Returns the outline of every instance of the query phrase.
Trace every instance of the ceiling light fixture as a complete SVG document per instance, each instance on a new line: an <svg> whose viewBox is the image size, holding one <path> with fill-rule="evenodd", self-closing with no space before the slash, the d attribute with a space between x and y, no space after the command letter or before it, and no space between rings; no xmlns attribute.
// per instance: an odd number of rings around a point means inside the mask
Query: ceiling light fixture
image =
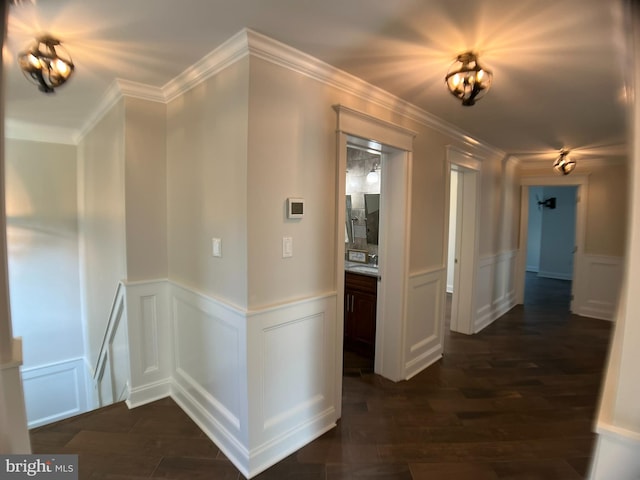
<svg viewBox="0 0 640 480"><path fill-rule="evenodd" d="M19 54L18 58L18 62L24 74L27 78L38 86L39 90L45 93L53 93L55 89L65 83L70 77L74 70L74 65L69 55L61 45L59 40L47 35L45 35L37 38L33 44L25 51Z"/></svg>
<svg viewBox="0 0 640 480"><path fill-rule="evenodd" d="M451 66L445 78L446 83L449 90L453 95L462 100L462 106L470 106L474 105L476 101L483 97L490 88L493 76L492 72L480 66L476 54L471 51L458 55L456 60Z"/></svg>
<svg viewBox="0 0 640 480"><path fill-rule="evenodd" d="M570 152L564 149L560 151L560 156L554 161L553 167L556 171L564 175L568 175L575 169L576 163L573 159L568 156Z"/></svg>

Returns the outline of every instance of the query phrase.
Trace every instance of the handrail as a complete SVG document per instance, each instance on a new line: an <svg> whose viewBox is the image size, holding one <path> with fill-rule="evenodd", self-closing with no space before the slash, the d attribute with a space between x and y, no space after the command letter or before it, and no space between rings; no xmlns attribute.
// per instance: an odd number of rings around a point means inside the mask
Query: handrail
<svg viewBox="0 0 640 480"><path fill-rule="evenodd" d="M94 380L101 374L101 366L104 362L106 355L106 347L110 342L112 340L124 307L123 301L124 295L124 286L122 281L119 281L116 290L110 312L108 321L103 339L96 362L93 376Z"/></svg>

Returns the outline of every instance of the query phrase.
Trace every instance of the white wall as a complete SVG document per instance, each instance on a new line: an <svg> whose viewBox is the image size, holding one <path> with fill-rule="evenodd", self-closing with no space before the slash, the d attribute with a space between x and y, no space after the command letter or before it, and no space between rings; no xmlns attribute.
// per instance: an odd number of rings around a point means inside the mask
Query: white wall
<svg viewBox="0 0 640 480"><path fill-rule="evenodd" d="M160 103L125 97L125 172L126 250L126 277L129 282L167 278L168 272L167 237L167 180L166 129L166 106Z"/></svg>
<svg viewBox="0 0 640 480"><path fill-rule="evenodd" d="M576 226L576 193L577 187L573 186L557 187L546 186L543 190L544 199L556 197L556 209L544 208L542 212L540 244L540 254L538 275L542 277L570 280L573 276L573 269Z"/></svg>
<svg viewBox="0 0 640 480"><path fill-rule="evenodd" d="M247 307L247 251L248 247L247 228L247 176L249 63L248 58L239 61L194 88L167 105L167 144L168 266L170 279L240 308ZM212 241L214 237L222 240L222 257L212 257ZM266 178L257 188L256 195L270 188Z"/></svg>
<svg viewBox="0 0 640 480"><path fill-rule="evenodd" d="M448 293L452 293L454 288L454 277L456 252L455 248L456 242L456 227L457 211L458 207L457 203L458 197L458 172L454 170L451 171L450 190L450 198L449 209L450 207L449 220L448 247L446 288Z"/></svg>
<svg viewBox="0 0 640 480"><path fill-rule="evenodd" d="M640 477L640 411L638 407L640 400L640 355L637 347L640 342L640 297L637 293L640 289L640 99L637 94L629 107L629 118L631 141L629 186L630 190L630 207L626 219L629 225L627 240L627 261L621 299L616 318L616 322L603 389L597 424L598 437L589 478L593 480L606 480L613 478L624 480L632 480ZM629 37L632 74L637 86L640 76L640 12L636 3L629 2L628 16L633 29Z"/></svg>
<svg viewBox="0 0 640 480"><path fill-rule="evenodd" d="M540 262L541 232L543 211L541 206L536 202L544 200L544 188L533 186L529 188L529 206L528 227L527 246L526 267L527 271L538 272Z"/></svg>
<svg viewBox="0 0 640 480"><path fill-rule="evenodd" d="M23 337L24 364L22 369L29 427L57 420L85 411L87 406L86 373L82 320L80 304L77 195L76 182L76 146L6 139L6 189L8 255L12 314L14 334Z"/></svg>
<svg viewBox="0 0 640 480"><path fill-rule="evenodd" d="M120 100L82 140L78 147L78 193L81 263L82 305L86 331L86 355L90 366L94 369L106 329L113 300L119 282L126 277L126 255L124 161L124 101Z"/></svg>

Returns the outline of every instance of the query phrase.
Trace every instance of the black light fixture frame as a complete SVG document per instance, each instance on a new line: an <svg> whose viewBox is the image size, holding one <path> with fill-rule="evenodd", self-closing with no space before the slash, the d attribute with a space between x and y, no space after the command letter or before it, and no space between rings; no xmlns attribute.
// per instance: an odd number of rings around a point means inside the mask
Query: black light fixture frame
<svg viewBox="0 0 640 480"><path fill-rule="evenodd" d="M538 205L544 207L544 208L555 209L556 207L556 197L551 197L544 200L538 200Z"/></svg>
<svg viewBox="0 0 640 480"><path fill-rule="evenodd" d="M69 79L74 72L75 66L68 53L61 45L59 40L49 35L42 35L36 39L34 43L26 50L20 53L18 57L18 62L26 78L35 83L40 91L47 94L52 93Z"/></svg>
<svg viewBox="0 0 640 480"><path fill-rule="evenodd" d="M463 106L472 106L488 91L491 85L493 76L492 72L481 66L478 61L478 56L473 52L469 51L462 54L458 55L456 61L453 63L445 77L445 82L450 93L461 100Z"/></svg>
<svg viewBox="0 0 640 480"><path fill-rule="evenodd" d="M569 150L564 149L560 151L560 156L554 161L553 167L556 171L564 175L568 175L574 170L576 166L576 162L573 158L569 157Z"/></svg>

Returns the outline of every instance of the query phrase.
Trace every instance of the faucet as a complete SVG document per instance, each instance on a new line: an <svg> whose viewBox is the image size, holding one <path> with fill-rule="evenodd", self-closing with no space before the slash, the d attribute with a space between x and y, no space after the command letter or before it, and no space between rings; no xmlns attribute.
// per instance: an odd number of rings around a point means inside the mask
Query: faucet
<svg viewBox="0 0 640 480"><path fill-rule="evenodd" d="M369 263L373 265L377 266L378 262L378 255L376 254L369 254Z"/></svg>

